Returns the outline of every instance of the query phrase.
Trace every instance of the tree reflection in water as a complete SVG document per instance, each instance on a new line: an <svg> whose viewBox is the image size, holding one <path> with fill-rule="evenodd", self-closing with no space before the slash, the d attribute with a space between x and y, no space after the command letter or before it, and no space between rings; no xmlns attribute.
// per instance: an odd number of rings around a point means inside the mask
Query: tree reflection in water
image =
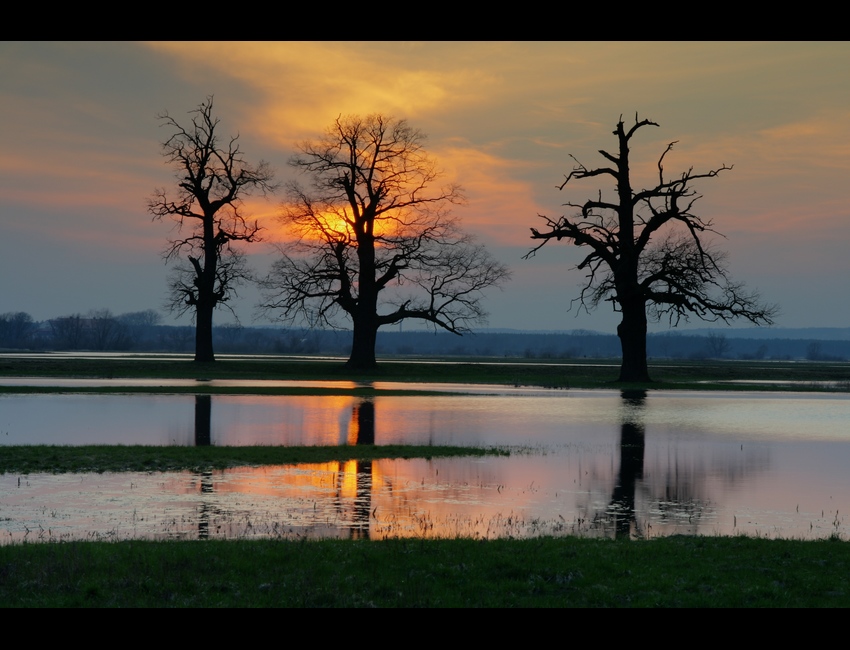
<svg viewBox="0 0 850 650"><path fill-rule="evenodd" d="M211 395L195 395L195 416L194 420L195 446L211 446ZM209 505L208 501L202 501L198 513L198 539L209 539L210 517L218 511ZM212 471L206 470L205 471L193 472L198 478L200 485L200 491L204 494L210 494L214 492L214 484Z"/></svg>
<svg viewBox="0 0 850 650"><path fill-rule="evenodd" d="M370 519L372 487L373 481L374 461L363 461L359 460L355 462L356 472L356 492L353 509L352 523L349 529L350 539L368 539L370 530ZM352 409L352 421L353 429L348 443L356 445L373 445L375 441L375 403L370 399L364 399L354 405ZM344 478L344 472L340 472L338 481L342 482ZM340 497L340 510L344 503ZM338 495L343 496L340 488Z"/></svg>
<svg viewBox="0 0 850 650"><path fill-rule="evenodd" d="M635 493L638 481L643 478L645 443L645 428L642 415L646 405L646 390L622 390L621 395L623 402L620 442L620 463L618 475L611 499L605 513L606 517L613 521L616 538L631 537L633 526L637 536L642 536L637 524L635 508Z"/></svg>
<svg viewBox="0 0 850 650"><path fill-rule="evenodd" d="M621 394L619 454L619 468L616 474L603 479L610 487L604 488L610 496L602 507L589 505L584 511L596 512L587 519L591 530L618 538L643 538L652 530L652 524L682 518L682 513L687 514L689 522L695 516L697 520L705 507L704 500L697 498L699 478L705 471L680 471L678 459L673 459L674 465L658 472L650 470L657 480L644 480L645 465L647 392L643 390L622 390ZM351 539L369 539L371 519L376 516L373 510L377 467L377 462L356 460L332 464L335 475L329 507L336 513L337 526ZM346 442L350 445L374 445L376 437L376 404L372 398L355 401L351 408L351 417ZM195 398L195 445L211 445L211 396L198 394ZM198 536L205 539L210 535L211 520L223 512L203 501L198 512ZM194 472L202 493L209 494L215 492L212 472ZM664 477L661 484L657 484L658 477Z"/></svg>
<svg viewBox="0 0 850 650"><path fill-rule="evenodd" d="M195 395L195 418L194 422L195 440L195 446L211 446L211 395Z"/></svg>
<svg viewBox="0 0 850 650"><path fill-rule="evenodd" d="M340 464L337 474L333 507L339 514L342 521L350 521L348 528L349 537L353 539L369 539L374 461L355 460ZM375 445L375 405L372 399L363 399L352 406L352 415L348 441L350 445ZM211 446L211 395L196 395L194 407L195 446ZM198 510L198 539L209 539L211 518L223 513L206 501L202 501ZM201 494L215 493L212 471L193 471L199 485Z"/></svg>
<svg viewBox="0 0 850 650"><path fill-rule="evenodd" d="M709 508L709 502L700 496L700 486L711 473L704 467L680 467L678 455L668 456L668 467L655 467L646 481L644 476L645 468L647 391L640 389L621 390L620 458L619 467L610 498L604 510L595 514L591 520L591 528L620 539L645 538L651 533L653 523L664 528L666 524L680 525L686 519L694 534L700 520Z"/></svg>

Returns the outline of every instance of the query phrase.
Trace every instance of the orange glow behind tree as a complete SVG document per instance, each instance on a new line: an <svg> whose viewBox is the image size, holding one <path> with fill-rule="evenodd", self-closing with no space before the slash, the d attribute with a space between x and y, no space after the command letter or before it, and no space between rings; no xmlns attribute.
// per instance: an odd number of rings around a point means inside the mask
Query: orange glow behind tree
<svg viewBox="0 0 850 650"><path fill-rule="evenodd" d="M415 318L460 335L468 331L471 324L483 321L486 315L481 306L482 290L502 283L510 276L506 268L461 230L448 208L464 201L459 185L434 186L441 173L423 147L425 136L406 122L380 115L339 117L320 140L303 143L290 163L310 178L309 188L291 183L281 222L295 237L280 247L281 256L264 282L265 309L286 321L302 320L312 325L339 326L338 315L345 314L353 323L353 343L348 365L356 369L375 366L375 342L379 327Z"/></svg>

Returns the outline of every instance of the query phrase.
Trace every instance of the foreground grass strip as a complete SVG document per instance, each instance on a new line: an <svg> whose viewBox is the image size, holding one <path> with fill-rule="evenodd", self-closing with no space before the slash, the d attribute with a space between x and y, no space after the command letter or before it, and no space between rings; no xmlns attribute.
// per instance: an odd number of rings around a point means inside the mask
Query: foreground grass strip
<svg viewBox="0 0 850 650"><path fill-rule="evenodd" d="M314 463L354 460L429 458L458 456L509 455L508 449L443 446L379 445L286 447L280 446L228 447L124 446L42 446L0 446L0 473L22 473L121 472L125 471L158 472L192 469L223 469L228 467Z"/></svg>
<svg viewBox="0 0 850 650"><path fill-rule="evenodd" d="M799 541L738 538L675 537L635 542L569 538L479 541L472 540L294 541L94 542L0 546L0 603L8 607L375 607L847 607L850 603L850 544L839 541Z"/></svg>

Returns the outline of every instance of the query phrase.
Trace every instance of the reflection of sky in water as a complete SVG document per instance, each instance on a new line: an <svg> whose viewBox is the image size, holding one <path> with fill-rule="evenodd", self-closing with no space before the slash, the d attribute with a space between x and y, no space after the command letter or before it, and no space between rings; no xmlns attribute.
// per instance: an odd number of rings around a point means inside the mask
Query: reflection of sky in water
<svg viewBox="0 0 850 650"><path fill-rule="evenodd" d="M592 443L604 432L618 431L624 419L636 418L646 427L647 433L676 440L713 438L741 440L850 440L850 396L841 394L817 395L797 393L710 393L662 391L650 392L643 406L628 405L615 391L530 391L517 394L487 395L375 396L376 413L375 434L377 443L509 445L551 445ZM185 395L31 395L0 395L0 444L194 444L194 397ZM249 396L217 395L212 397L212 445L292 445L345 444L356 396Z"/></svg>
<svg viewBox="0 0 850 650"><path fill-rule="evenodd" d="M7 540L71 537L268 536L513 536L578 533L588 535L739 534L800 537L850 536L850 525L841 513L850 513L850 396L838 395L650 392L645 400L624 400L614 391L532 391L519 395L374 397L374 436L377 443L508 445L521 448L510 457L383 461L235 470L206 473L0 476L0 534ZM50 443L195 444L195 399L191 396L111 395L0 395L0 444ZM211 400L211 444L344 444L354 442L372 413L351 396L213 396Z"/></svg>

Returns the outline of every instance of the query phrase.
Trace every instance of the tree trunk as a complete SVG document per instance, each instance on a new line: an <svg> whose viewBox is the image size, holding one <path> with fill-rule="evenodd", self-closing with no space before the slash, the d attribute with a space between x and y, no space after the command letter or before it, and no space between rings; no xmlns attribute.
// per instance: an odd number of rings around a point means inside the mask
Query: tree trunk
<svg viewBox="0 0 850 650"><path fill-rule="evenodd" d="M215 238L215 228L214 215L205 211L205 217L203 221L203 265L197 260L191 258L196 274L195 282L196 290L196 343L195 362L206 363L215 361L213 347L212 328L213 314L217 301L215 294L216 271L218 263L218 248Z"/></svg>
<svg viewBox="0 0 850 650"><path fill-rule="evenodd" d="M195 362L205 363L215 361L213 348L212 325L214 306L203 301L197 305L196 316L196 337Z"/></svg>
<svg viewBox="0 0 850 650"><path fill-rule="evenodd" d="M355 310L351 313L353 324L353 337L351 355L346 365L351 369L364 370L373 369L376 365L375 355L376 337L379 326L377 313L378 289L376 284L375 245L372 229L374 216L368 217L364 215L357 234L357 253L359 265L358 280L358 296Z"/></svg>
<svg viewBox="0 0 850 650"><path fill-rule="evenodd" d="M346 365L351 369L362 370L372 369L376 367L375 353L376 341L378 327L375 316L370 317L366 316L360 318L354 319L353 326L353 337L351 353Z"/></svg>
<svg viewBox="0 0 850 650"><path fill-rule="evenodd" d="M622 320L617 329L621 344L622 354L622 361L619 382L651 382L648 372L646 347L647 327L646 306L642 300L636 300L625 300L621 302L622 314Z"/></svg>

